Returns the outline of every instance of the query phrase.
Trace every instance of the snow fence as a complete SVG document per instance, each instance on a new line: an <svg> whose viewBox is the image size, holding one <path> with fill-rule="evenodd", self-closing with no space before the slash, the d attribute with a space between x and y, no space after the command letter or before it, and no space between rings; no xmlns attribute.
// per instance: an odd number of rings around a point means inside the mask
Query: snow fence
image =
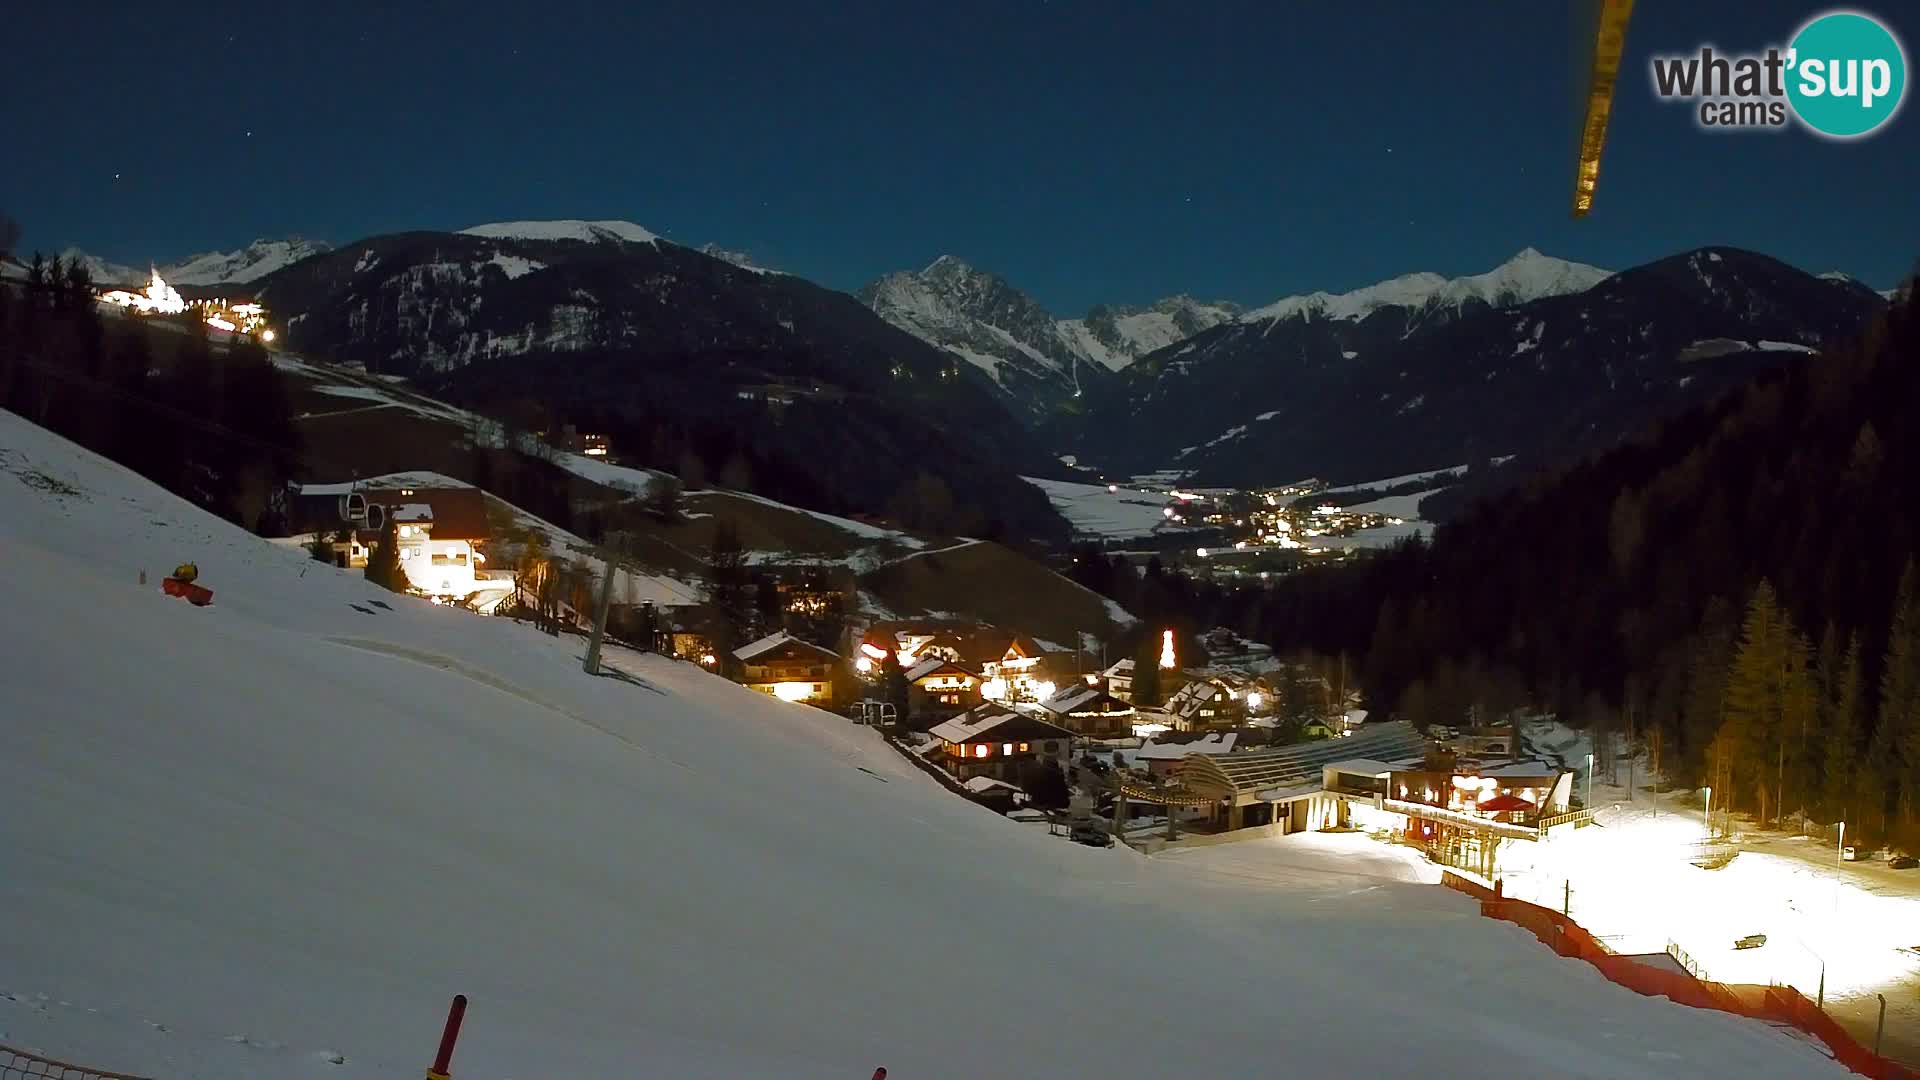
<svg viewBox="0 0 1920 1080"><path fill-rule="evenodd" d="M146 1080L140 1077L88 1068L38 1056L0 1043L0 1080L35 1080L39 1078L53 1078L57 1080Z"/></svg>
<svg viewBox="0 0 1920 1080"><path fill-rule="evenodd" d="M1920 1072L1868 1050L1827 1013L1793 987L1722 984L1648 966L1616 954L1565 914L1523 901L1505 897L1475 881L1451 872L1444 872L1442 884L1478 899L1482 915L1511 922L1524 928L1561 955L1584 960L1600 970L1608 979L1644 995L1669 998L1679 1004L1727 1012L1758 1020L1790 1025L1825 1042L1837 1061L1859 1075L1880 1080L1920 1080Z"/></svg>

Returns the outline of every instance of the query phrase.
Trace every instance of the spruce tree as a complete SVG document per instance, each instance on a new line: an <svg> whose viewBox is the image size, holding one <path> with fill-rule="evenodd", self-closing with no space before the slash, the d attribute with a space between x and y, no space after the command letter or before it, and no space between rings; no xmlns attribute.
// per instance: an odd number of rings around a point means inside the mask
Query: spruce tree
<svg viewBox="0 0 1920 1080"><path fill-rule="evenodd" d="M1886 733L1885 747L1894 751L1898 758L1880 763L1895 780L1899 805L1910 817L1916 790L1920 790L1920 580L1916 580L1916 566L1910 559L1900 578L1881 677L1878 725Z"/></svg>
<svg viewBox="0 0 1920 1080"><path fill-rule="evenodd" d="M1160 636L1149 633L1143 639L1143 643L1135 657L1132 691L1133 703L1138 707L1159 707L1163 701L1163 695L1160 662Z"/></svg>
<svg viewBox="0 0 1920 1080"><path fill-rule="evenodd" d="M1789 741L1805 737L1818 696L1808 662L1808 646L1780 606L1770 582L1763 580L1755 589L1727 677L1723 703L1722 734L1737 786L1751 785L1764 823L1770 805L1776 818L1785 800L1785 768Z"/></svg>
<svg viewBox="0 0 1920 1080"><path fill-rule="evenodd" d="M1861 791L1864 774L1858 760L1865 749L1862 745L1866 706L1861 639L1856 632L1850 638L1827 701L1828 715L1824 728L1825 743L1824 770L1825 802L1830 813L1845 821L1866 804Z"/></svg>
<svg viewBox="0 0 1920 1080"><path fill-rule="evenodd" d="M890 650L881 663L881 686L882 700L894 706L897 724L905 724L909 718L909 683L895 653Z"/></svg>
<svg viewBox="0 0 1920 1080"><path fill-rule="evenodd" d="M367 579L391 591L404 592L407 586L407 580L401 567L397 539L397 524L390 514L386 520L379 538L369 554L365 572Z"/></svg>
<svg viewBox="0 0 1920 1080"><path fill-rule="evenodd" d="M743 545L737 529L730 521L722 519L716 523L710 544L704 596L716 616L716 627L722 639L714 642L724 672L731 675L737 666L733 653L749 641L747 636L754 621L754 600Z"/></svg>

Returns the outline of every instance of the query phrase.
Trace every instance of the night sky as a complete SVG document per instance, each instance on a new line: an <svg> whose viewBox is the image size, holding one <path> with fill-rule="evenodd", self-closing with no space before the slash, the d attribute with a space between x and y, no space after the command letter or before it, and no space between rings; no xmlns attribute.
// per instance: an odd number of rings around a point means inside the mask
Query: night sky
<svg viewBox="0 0 1920 1080"><path fill-rule="evenodd" d="M163 260L295 233L339 243L382 232L527 218L627 218L690 246L712 241L839 289L952 252L1004 276L1062 314L1181 292L1256 304L1317 287L1340 291L1413 270L1482 272L1526 246L1615 269L1709 242L1752 247L1816 272L1840 269L1887 289L1920 258L1920 116L1911 104L1874 138L1842 145L1799 132L1704 135L1684 107L1656 104L1645 76L1648 54L1777 44L1825 4L1753 0L1638 5L1594 215L1581 223L1568 216L1590 0L1462 3L915 3L576 5L521 2L272 4L247 7L21 4L9 10L0 208L23 222L27 249L75 246L124 262ZM1920 22L1906 2L1864 6L1892 22L1913 58Z"/></svg>

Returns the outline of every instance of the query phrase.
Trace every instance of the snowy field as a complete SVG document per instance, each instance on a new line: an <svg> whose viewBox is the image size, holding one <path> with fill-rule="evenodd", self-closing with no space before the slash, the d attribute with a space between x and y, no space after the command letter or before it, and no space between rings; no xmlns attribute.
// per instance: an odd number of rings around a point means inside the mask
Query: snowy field
<svg viewBox="0 0 1920 1080"><path fill-rule="evenodd" d="M1305 538L1305 542L1311 547L1337 550L1386 547L1416 535L1431 535L1432 525L1421 520L1408 520L1399 525L1383 525L1375 528L1359 530L1347 536L1322 536Z"/></svg>
<svg viewBox="0 0 1920 1080"><path fill-rule="evenodd" d="M1885 1049L1903 1060L1920 1060L1920 871L1891 871L1881 863L1841 864L1836 845L1817 839L1778 834L1746 833L1726 867L1711 870L1692 865L1705 831L1701 808L1640 789L1632 803L1599 813L1599 827L1582 828L1548 845L1515 845L1514 854L1531 867L1504 875L1507 894L1558 909L1565 905L1576 920L1618 952L1663 952L1671 941L1692 957L1706 978L1729 983L1792 985L1812 1000L1824 993L1827 1009L1858 1038L1870 1046L1877 1021L1879 992L1889 998ZM1626 801L1626 789L1601 786L1595 793L1596 804ZM1755 933L1767 936L1760 948L1735 949L1735 940Z"/></svg>
<svg viewBox="0 0 1920 1080"><path fill-rule="evenodd" d="M580 642L394 596L194 510L122 470L0 412L0 604L9 677L0 686L0 928L0 1040L69 1060L167 1078L418 1076L453 992L473 999L453 1071L461 1078L659 1076L865 1079L881 1063L899 1080L933 1077L1396 1075L1411 1061L1433 1075L1482 1075L1490 1059L1520 1076L1845 1076L1811 1046L1767 1026L1634 995L1478 912L1467 898L1414 883L1420 868L1331 836L1233 845L1154 859L1073 845L959 800L845 720L735 688L687 665L611 650L626 678L589 678L579 671ZM199 610L157 592L160 570L194 558L217 603Z"/></svg>
<svg viewBox="0 0 1920 1080"><path fill-rule="evenodd" d="M1048 497L1057 511L1068 520L1076 532L1117 540L1133 539L1149 535L1168 522L1163 510L1170 502L1164 495L1150 495L1123 487L1117 493L1109 492L1107 486L1025 477L1027 482L1041 489Z"/></svg>

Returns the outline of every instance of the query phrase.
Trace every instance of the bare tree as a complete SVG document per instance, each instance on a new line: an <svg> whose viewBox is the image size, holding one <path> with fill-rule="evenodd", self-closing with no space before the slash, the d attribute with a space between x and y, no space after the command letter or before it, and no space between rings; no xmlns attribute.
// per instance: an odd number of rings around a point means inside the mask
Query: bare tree
<svg viewBox="0 0 1920 1080"><path fill-rule="evenodd" d="M21 238L23 230L18 222L5 213L0 212L0 258L10 257Z"/></svg>

